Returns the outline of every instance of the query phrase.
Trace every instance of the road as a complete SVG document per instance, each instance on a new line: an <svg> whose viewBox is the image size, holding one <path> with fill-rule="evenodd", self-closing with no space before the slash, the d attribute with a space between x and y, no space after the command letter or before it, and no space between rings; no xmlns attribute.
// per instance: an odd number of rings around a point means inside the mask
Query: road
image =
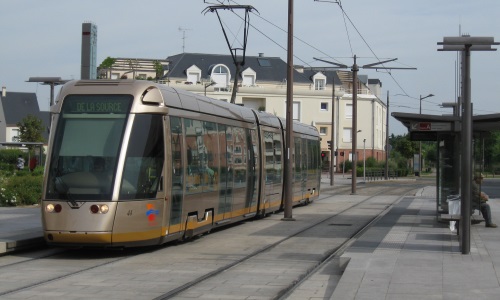
<svg viewBox="0 0 500 300"><path fill-rule="evenodd" d="M325 191L320 198L309 205L293 209L294 222L282 221L283 213L274 214L263 219L244 222L182 243L173 243L158 247L130 249L121 251L53 248L17 253L0 257L0 299L51 299L55 298L74 299L222 299L302 299L303 289L298 297L293 291L310 274L332 257L338 257L352 239L404 197L412 197L418 189L426 185L432 185L432 181L420 180L408 182L380 182L360 184L356 195L350 195L349 187ZM334 289L336 284L329 282L328 289Z"/></svg>

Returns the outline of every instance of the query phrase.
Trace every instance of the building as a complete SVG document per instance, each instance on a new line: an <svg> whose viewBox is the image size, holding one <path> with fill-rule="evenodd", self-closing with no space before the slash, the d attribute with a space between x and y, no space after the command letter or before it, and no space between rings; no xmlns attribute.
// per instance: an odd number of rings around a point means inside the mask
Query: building
<svg viewBox="0 0 500 300"><path fill-rule="evenodd" d="M19 128L16 124L29 115L33 115L42 120L44 127L48 128L48 126L50 119L50 113L47 111L40 111L36 95L35 93L12 92L8 92L6 88L3 86L0 101L0 143L14 143L19 142ZM48 139L48 130L43 132L46 143Z"/></svg>
<svg viewBox="0 0 500 300"><path fill-rule="evenodd" d="M293 118L298 121L316 126L322 137L321 145L323 160L328 163L330 156L327 141L331 140L331 130L335 130L333 148L338 154L335 164L338 172L342 170L341 166L344 159L352 161L352 71L336 71L331 68L307 68L296 65L294 69L293 106ZM232 92L235 69L232 57L227 55L183 53L168 57L168 71L163 82L169 86L176 87L225 101L230 101ZM266 57L262 53L257 56L247 56L242 70L235 103L265 111L282 117L286 117L286 89L287 63L278 57ZM378 79L370 79L366 76L358 76L360 84L357 88L358 114L357 155L359 162L365 157L373 157L377 160L385 160L386 119L387 107L379 97L382 84ZM334 97L335 106L332 107L332 83L335 87L335 94L344 94L340 97ZM332 108L334 114L334 125L332 128Z"/></svg>
<svg viewBox="0 0 500 300"><path fill-rule="evenodd" d="M81 60L81 79L97 79L97 26L92 23L82 23L82 37Z"/></svg>
<svg viewBox="0 0 500 300"><path fill-rule="evenodd" d="M104 79L119 79L123 78L129 79L152 80L158 79L164 76L166 72L168 61L160 59L134 58L111 58L113 61L113 65L109 68L103 69L99 69L99 78Z"/></svg>

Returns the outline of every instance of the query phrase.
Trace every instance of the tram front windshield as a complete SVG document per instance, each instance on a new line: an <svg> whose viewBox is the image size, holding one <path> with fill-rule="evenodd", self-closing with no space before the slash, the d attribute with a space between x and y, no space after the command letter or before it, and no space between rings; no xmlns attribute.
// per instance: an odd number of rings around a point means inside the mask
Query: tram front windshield
<svg viewBox="0 0 500 300"><path fill-rule="evenodd" d="M114 179L121 144L133 97L129 95L70 95L65 98L57 125L50 161L46 199L85 200L96 200L111 199Z"/></svg>

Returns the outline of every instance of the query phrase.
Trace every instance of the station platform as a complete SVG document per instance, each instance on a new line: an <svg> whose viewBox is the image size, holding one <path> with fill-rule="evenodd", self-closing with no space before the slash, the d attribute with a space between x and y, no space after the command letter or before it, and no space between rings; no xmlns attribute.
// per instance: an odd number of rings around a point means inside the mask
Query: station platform
<svg viewBox="0 0 500 300"><path fill-rule="evenodd" d="M458 237L446 224L437 222L435 210L436 188L431 186L419 190L415 195L402 198L398 203L351 244L339 258L346 267L340 275L327 265L321 270L312 275L286 299L353 299L357 300L368 299L372 300L383 299L497 299L500 294L500 228L486 228L483 223L471 226L471 253L467 255L461 254ZM29 247L44 245L40 221L40 207L0 208L0 255ZM490 202L494 223L500 223L500 199L491 199ZM321 180L323 192L333 189L329 185L329 179L325 177ZM347 185L351 182L349 178L342 177L335 180L336 185ZM351 196L334 195L341 203Z"/></svg>
<svg viewBox="0 0 500 300"><path fill-rule="evenodd" d="M0 256L10 252L17 251L34 247L39 247L45 244L43 237L43 233L41 223L41 212L39 206L34 206L30 207L0 207Z"/></svg>

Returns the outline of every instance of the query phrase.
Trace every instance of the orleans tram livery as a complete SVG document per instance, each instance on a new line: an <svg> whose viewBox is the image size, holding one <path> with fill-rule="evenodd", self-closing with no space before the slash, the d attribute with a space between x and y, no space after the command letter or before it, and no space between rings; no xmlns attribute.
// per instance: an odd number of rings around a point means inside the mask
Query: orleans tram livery
<svg viewBox="0 0 500 300"><path fill-rule="evenodd" d="M57 104L52 107L52 127L45 171L42 213L44 236L48 244L73 246L126 247L159 244L178 239L185 239L223 225L275 212L283 208L284 200L283 190L285 121L276 116L166 86L144 81L122 80L98 80L94 81L72 81L65 84L59 93ZM294 122L293 192L293 205L311 201L318 197L320 181L320 149L318 132L314 127Z"/></svg>

